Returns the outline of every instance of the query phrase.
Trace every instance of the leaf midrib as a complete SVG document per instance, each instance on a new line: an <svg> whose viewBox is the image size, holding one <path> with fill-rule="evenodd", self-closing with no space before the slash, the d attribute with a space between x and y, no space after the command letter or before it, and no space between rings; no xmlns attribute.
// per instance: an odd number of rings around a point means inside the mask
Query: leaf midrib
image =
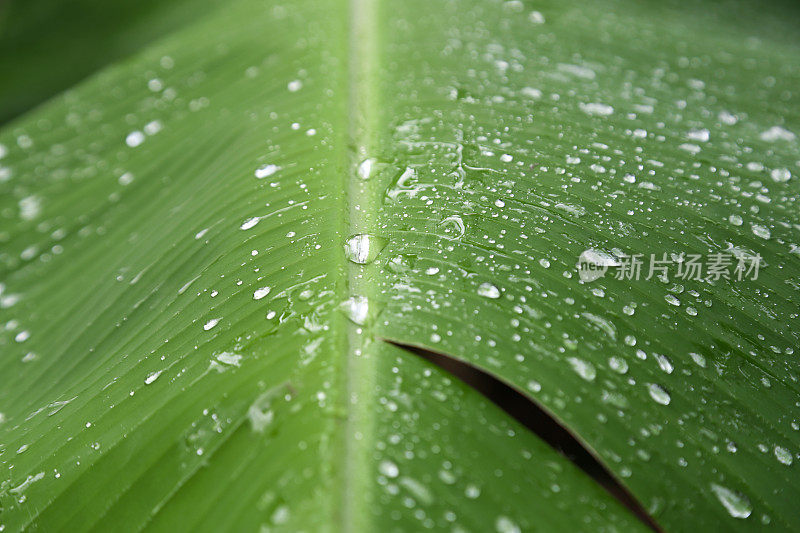
<svg viewBox="0 0 800 533"><path fill-rule="evenodd" d="M347 137L341 145L354 148L346 150L341 171L344 196L344 209L341 235L343 239L355 234L372 234L377 225L374 181L360 179L355 170L360 162L375 150L377 108L374 83L377 59L376 0L348 0L347 51L347 103L345 107L347 130ZM376 369L373 346L363 328L341 316L337 319L344 329L344 357L342 406L347 417L342 436L341 499L333 513L338 515L342 531L367 530L369 478L368 465L369 450L374 422L373 413L374 378ZM337 246L343 264L344 286L348 296L363 296L372 302L374 267L353 263L346 259L341 247Z"/></svg>

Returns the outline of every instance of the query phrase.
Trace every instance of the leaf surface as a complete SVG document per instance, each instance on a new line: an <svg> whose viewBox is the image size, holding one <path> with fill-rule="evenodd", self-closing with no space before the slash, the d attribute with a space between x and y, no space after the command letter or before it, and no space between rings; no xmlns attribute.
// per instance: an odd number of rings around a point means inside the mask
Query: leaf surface
<svg viewBox="0 0 800 533"><path fill-rule="evenodd" d="M144 48L0 131L2 354L0 361L0 525L16 530L176 530L320 529L627 530L645 526L576 466L457 378L382 339L451 354L526 392L596 454L665 529L731 527L795 529L798 483L791 474L799 438L792 408L796 401L797 181L797 35L791 32L792 9L780 17L722 5L704 11L610 1L590 4L458 3L299 2L289 5L237 0ZM574 265L586 249L605 254L760 254L765 262L757 280L580 280ZM743 16L754 22L747 40L737 34Z"/></svg>

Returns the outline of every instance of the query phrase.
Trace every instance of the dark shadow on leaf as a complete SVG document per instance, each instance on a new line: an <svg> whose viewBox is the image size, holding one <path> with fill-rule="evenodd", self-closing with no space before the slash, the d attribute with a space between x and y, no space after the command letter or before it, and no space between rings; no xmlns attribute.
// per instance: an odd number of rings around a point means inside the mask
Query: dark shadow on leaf
<svg viewBox="0 0 800 533"><path fill-rule="evenodd" d="M473 365L446 354L435 352L419 347L400 343L392 340L383 339L387 342L423 358L450 373L483 395L567 458L592 478L643 522L654 531L663 531L641 504L580 440L539 404L516 388L497 377Z"/></svg>

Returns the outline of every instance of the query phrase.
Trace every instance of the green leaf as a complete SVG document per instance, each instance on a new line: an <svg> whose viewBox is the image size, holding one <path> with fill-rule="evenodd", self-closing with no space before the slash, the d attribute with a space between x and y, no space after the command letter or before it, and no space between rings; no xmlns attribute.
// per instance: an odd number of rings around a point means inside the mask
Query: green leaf
<svg viewBox="0 0 800 533"><path fill-rule="evenodd" d="M800 446L797 400L798 184L797 7L693 6L607 1L584 4L504 2L301 2L288 5L240 0L205 14L0 129L0 414L0 528L54 530L416 530L626 530L646 527L627 508L567 458L448 372L384 340L450 355L519 389L573 432L665 529L800 528L793 503L800 497L793 461ZM624 279L610 275L625 254L763 257L757 279L675 279ZM583 281L575 267L582 254L613 267L600 279Z"/></svg>

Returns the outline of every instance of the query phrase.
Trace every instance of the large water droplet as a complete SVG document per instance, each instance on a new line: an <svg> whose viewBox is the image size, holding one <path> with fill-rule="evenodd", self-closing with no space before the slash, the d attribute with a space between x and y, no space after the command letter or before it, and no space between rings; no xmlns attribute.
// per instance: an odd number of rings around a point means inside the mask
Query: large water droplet
<svg viewBox="0 0 800 533"><path fill-rule="evenodd" d="M443 229L446 237L452 240L459 240L465 233L465 226L461 217L457 215L452 215L447 217L440 222L439 227Z"/></svg>
<svg viewBox="0 0 800 533"><path fill-rule="evenodd" d="M276 173L281 168L274 164L266 164L261 166L256 169L254 174L256 178L261 179L268 177Z"/></svg>
<svg viewBox="0 0 800 533"><path fill-rule="evenodd" d="M764 239L770 239L771 233L769 229L764 226L758 225L752 225L752 232L757 236Z"/></svg>
<svg viewBox="0 0 800 533"><path fill-rule="evenodd" d="M651 384L648 384L648 391L652 399L658 403L662 405L669 405L671 401L671 397L669 393L661 386L652 382Z"/></svg>
<svg viewBox="0 0 800 533"><path fill-rule="evenodd" d="M499 533L520 533L521 529L516 523L509 518L501 515L496 518L495 525L496 531Z"/></svg>
<svg viewBox="0 0 800 533"><path fill-rule="evenodd" d="M494 285L488 282L484 282L478 287L477 291L478 295L489 298L496 299L500 297L501 293L499 289Z"/></svg>
<svg viewBox="0 0 800 533"><path fill-rule="evenodd" d="M352 262L358 264L367 264L374 261L386 244L386 240L367 234L357 234L348 238L344 246L345 256Z"/></svg>
<svg viewBox="0 0 800 533"><path fill-rule="evenodd" d="M780 446L775 446L774 451L775 456L779 462L785 465L791 465L793 461L792 453L788 450Z"/></svg>
<svg viewBox="0 0 800 533"><path fill-rule="evenodd" d="M586 381L593 381L596 376L596 369L591 363L575 357L569 357L568 361L576 373Z"/></svg>
<svg viewBox="0 0 800 533"><path fill-rule="evenodd" d="M389 478L396 478L399 474L399 469L395 463L389 460L383 460L379 465L378 469L380 473Z"/></svg>
<svg viewBox="0 0 800 533"><path fill-rule="evenodd" d="M752 505L747 497L726 487L711 483L711 489L731 516L735 518L745 518L749 517L752 511Z"/></svg>
<svg viewBox="0 0 800 533"><path fill-rule="evenodd" d="M259 300L263 298L269 294L271 290L271 288L267 286L259 288L255 292L254 290L253 299L255 300Z"/></svg>
<svg viewBox="0 0 800 533"><path fill-rule="evenodd" d="M377 161L373 158L367 158L360 163L357 170L357 174L361 179L366 180L370 178L374 170L374 166Z"/></svg>
<svg viewBox="0 0 800 533"><path fill-rule="evenodd" d="M369 305L368 298L364 296L353 296L343 302L340 307L351 321L359 325L364 325L367 320L369 312Z"/></svg>

